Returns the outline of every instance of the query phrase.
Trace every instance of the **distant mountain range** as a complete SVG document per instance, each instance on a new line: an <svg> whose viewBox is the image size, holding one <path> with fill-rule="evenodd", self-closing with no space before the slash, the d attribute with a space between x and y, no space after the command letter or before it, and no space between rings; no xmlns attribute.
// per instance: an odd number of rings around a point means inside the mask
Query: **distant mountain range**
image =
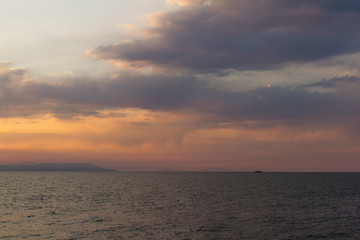
<svg viewBox="0 0 360 240"><path fill-rule="evenodd" d="M93 164L87 163L40 163L38 164L24 164L4 165L0 165L0 171L72 171L93 172L107 172L116 171L114 170L106 169Z"/></svg>

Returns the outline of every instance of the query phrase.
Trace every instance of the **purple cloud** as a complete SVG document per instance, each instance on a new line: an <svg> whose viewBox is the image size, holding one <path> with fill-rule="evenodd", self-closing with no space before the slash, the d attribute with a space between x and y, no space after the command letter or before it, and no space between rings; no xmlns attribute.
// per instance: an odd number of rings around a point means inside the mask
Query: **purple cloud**
<svg viewBox="0 0 360 240"><path fill-rule="evenodd" d="M86 116L92 115L97 116L100 110L120 108L139 108L154 111L170 111L191 110L212 115L219 121L244 121L253 120L270 121L315 120L324 119L329 120L341 117L347 118L351 117L355 118L360 116L354 113L360 112L360 104L357 97L348 97L348 90L321 93L299 88L278 87L258 88L250 91L236 92L209 87L206 82L201 81L194 77L188 76L177 77L166 75L155 75L151 76L137 75L127 75L113 79L90 80L85 78L68 80L67 82L47 82L25 81L20 84L10 84L5 88L1 88L3 95L7 96L11 95L3 105L7 109L19 109L25 114L51 113L60 118L71 118L79 115ZM13 114L3 110L2 115Z"/></svg>
<svg viewBox="0 0 360 240"><path fill-rule="evenodd" d="M358 52L360 48L360 4L356 1L327 0L311 1L293 1L253 0L249 1L227 0L214 0L209 4L189 6L175 11L161 13L154 16L152 25L145 30L151 37L110 45L100 46L90 52L94 58L117 61L130 64L143 66L151 65L180 70L209 71L216 71L224 69L255 70L278 68L284 64L296 62L307 62L343 54Z"/></svg>

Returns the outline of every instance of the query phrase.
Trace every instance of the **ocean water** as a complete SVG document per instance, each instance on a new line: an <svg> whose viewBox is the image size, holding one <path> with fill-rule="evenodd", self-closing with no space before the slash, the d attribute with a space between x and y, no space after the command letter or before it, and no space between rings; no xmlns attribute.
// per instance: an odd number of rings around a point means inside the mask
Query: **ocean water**
<svg viewBox="0 0 360 240"><path fill-rule="evenodd" d="M250 173L101 173L67 172L0 172L0 239L220 239L360 239L360 173L264 173L260 174Z"/></svg>

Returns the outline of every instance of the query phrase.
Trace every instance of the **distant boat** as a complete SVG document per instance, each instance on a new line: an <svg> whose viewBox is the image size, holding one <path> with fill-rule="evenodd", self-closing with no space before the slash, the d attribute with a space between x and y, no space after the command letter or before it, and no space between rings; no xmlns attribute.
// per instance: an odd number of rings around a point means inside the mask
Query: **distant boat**
<svg viewBox="0 0 360 240"><path fill-rule="evenodd" d="M264 173L260 170L256 170L255 173Z"/></svg>

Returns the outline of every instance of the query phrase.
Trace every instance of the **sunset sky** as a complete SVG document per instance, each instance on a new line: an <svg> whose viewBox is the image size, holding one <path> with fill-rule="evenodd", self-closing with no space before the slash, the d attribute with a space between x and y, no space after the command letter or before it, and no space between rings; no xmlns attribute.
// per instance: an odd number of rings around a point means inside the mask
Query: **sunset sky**
<svg viewBox="0 0 360 240"><path fill-rule="evenodd" d="M0 0L0 164L31 162L87 162L119 170L253 171L259 169L266 171L360 171L360 1L354 0L133 0Z"/></svg>

